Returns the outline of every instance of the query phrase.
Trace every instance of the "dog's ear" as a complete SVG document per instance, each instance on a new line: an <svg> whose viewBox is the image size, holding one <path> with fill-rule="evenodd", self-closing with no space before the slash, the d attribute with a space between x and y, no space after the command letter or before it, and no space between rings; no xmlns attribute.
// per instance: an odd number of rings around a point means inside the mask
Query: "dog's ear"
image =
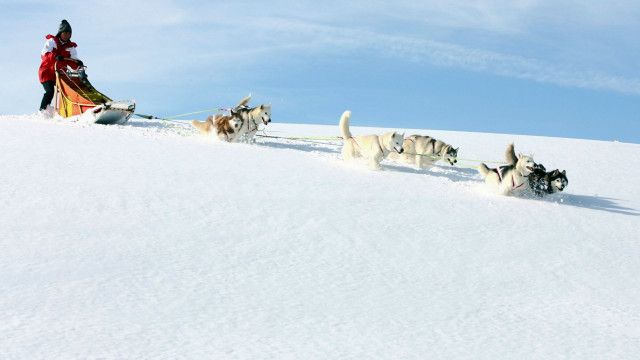
<svg viewBox="0 0 640 360"><path fill-rule="evenodd" d="M264 104L261 104L259 108L261 109L259 110L263 110L264 108Z"/></svg>
<svg viewBox="0 0 640 360"><path fill-rule="evenodd" d="M566 170L563 170L562 173L562 175L566 176Z"/></svg>

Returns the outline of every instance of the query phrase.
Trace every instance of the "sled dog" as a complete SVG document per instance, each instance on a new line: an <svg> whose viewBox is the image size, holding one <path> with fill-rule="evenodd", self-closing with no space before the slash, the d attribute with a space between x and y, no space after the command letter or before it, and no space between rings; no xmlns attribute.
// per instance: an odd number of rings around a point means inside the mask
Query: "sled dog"
<svg viewBox="0 0 640 360"><path fill-rule="evenodd" d="M380 162L392 152L403 153L403 141L404 135L393 132L389 132L382 135L370 135L354 136L350 133L349 126L349 120L351 115L351 111L345 111L342 115L339 124L339 126L344 143L342 150L342 156L344 160L350 160L358 158L363 158L367 161L370 168L376 170L381 169Z"/></svg>
<svg viewBox="0 0 640 360"><path fill-rule="evenodd" d="M239 138L239 131L243 124L243 120L235 114L225 115L217 114L215 116L210 116L203 122L197 121L195 120L190 123L203 134L208 135L215 131L216 136L222 141L233 142Z"/></svg>
<svg viewBox="0 0 640 360"><path fill-rule="evenodd" d="M488 168L486 164L482 163L479 167L479 172L483 177L486 183L497 187L501 195L516 195L521 193L528 188L527 178L531 172L533 172L535 163L532 157L520 154L516 156L513 148L514 144L510 144L505 151L505 156L508 165L501 166L497 168L493 169Z"/></svg>
<svg viewBox="0 0 640 360"><path fill-rule="evenodd" d="M547 173L545 166L538 163L534 163L533 170L528 176L529 189L536 195L540 197L546 194L552 194L558 192L563 191L566 186L568 186L568 180L565 169L561 172L557 169ZM508 164L515 164L517 161L517 157L514 150L513 143L507 149L505 153L505 159Z"/></svg>
<svg viewBox="0 0 640 360"><path fill-rule="evenodd" d="M533 172L528 176L530 190L536 195L540 197L562 191L568 186L568 180L565 169L561 172L557 169L547 173L545 167L541 164L536 164Z"/></svg>
<svg viewBox="0 0 640 360"><path fill-rule="evenodd" d="M420 169L425 169L432 166L439 160L447 161L451 165L457 164L457 157L458 149L442 141L428 136L412 135L404 139L403 145L404 153L402 154L391 153L388 157L392 160L399 161L412 165L414 165Z"/></svg>
<svg viewBox="0 0 640 360"><path fill-rule="evenodd" d="M256 107L251 108L247 105L251 98L251 95L249 95L240 101L240 102L235 108L231 110L231 114L239 117L242 121L242 125L238 132L238 136L243 140L247 142L254 142L254 137L259 128L258 129L260 122L267 126L271 121L271 105L267 104L262 104Z"/></svg>

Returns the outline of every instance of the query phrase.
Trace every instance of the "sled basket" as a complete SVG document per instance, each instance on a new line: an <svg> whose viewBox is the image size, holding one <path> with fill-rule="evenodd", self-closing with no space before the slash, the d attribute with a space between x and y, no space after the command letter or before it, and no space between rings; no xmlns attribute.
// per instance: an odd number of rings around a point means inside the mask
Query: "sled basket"
<svg viewBox="0 0 640 360"><path fill-rule="evenodd" d="M76 70L68 69L58 69L56 63L56 110L60 116L66 118L83 114L89 110L92 110L94 114L93 119L95 123L108 124L122 124L126 122L135 110L135 104L131 101L115 102L92 86L87 77L83 66Z"/></svg>

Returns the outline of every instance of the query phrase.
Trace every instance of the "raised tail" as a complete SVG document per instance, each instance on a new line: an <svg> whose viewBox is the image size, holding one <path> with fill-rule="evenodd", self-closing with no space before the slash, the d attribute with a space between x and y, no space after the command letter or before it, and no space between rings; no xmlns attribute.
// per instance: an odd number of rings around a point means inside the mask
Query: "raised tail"
<svg viewBox="0 0 640 360"><path fill-rule="evenodd" d="M244 106L248 106L248 104L251 99L252 95L250 93L249 95L245 97L236 105L236 109L240 108Z"/></svg>
<svg viewBox="0 0 640 360"><path fill-rule="evenodd" d="M515 153L514 146L513 142L507 146L507 147L505 151L505 159L506 163L510 165L514 165L517 163L518 159Z"/></svg>
<svg viewBox="0 0 640 360"><path fill-rule="evenodd" d="M491 171L487 166L486 164L482 163L478 166L478 169L479 173L484 177L482 178L486 178L489 173Z"/></svg>
<svg viewBox="0 0 640 360"><path fill-rule="evenodd" d="M342 114L339 125L341 133L341 135L344 140L352 138L352 136L349 130L349 120L351 115L351 111L347 110Z"/></svg>

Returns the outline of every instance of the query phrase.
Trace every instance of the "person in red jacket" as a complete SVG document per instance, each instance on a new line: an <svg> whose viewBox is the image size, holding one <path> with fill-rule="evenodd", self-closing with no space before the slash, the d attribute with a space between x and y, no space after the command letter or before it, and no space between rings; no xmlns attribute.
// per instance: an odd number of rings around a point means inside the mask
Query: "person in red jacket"
<svg viewBox="0 0 640 360"><path fill-rule="evenodd" d="M76 70L79 66L83 66L83 62L77 58L76 43L70 41L72 30L68 20L62 20L56 35L47 35L45 45L41 52L41 64L39 68L39 82L43 85L45 92L41 101L40 110L45 110L52 100L54 95L55 77L55 67L57 62L58 68L66 68L66 65Z"/></svg>

